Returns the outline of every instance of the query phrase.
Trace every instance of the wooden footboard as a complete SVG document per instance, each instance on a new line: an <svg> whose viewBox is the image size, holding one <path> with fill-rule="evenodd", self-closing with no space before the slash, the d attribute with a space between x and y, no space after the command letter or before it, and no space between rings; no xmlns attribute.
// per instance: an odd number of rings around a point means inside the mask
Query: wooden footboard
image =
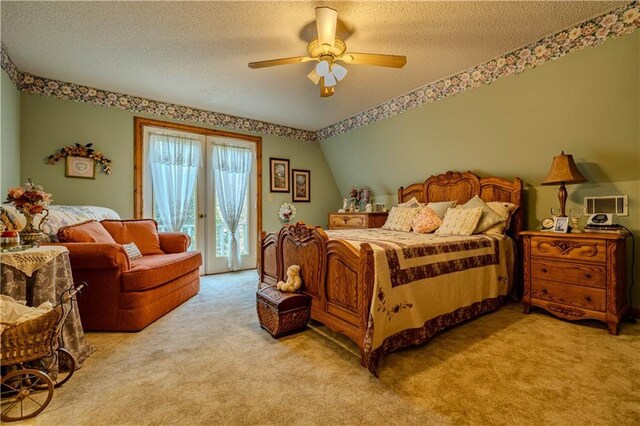
<svg viewBox="0 0 640 426"><path fill-rule="evenodd" d="M325 232L319 227L313 227L300 222L293 225L286 225L277 233L261 233L260 238L259 287L274 285L281 280L285 280L287 267L295 264L300 266L305 293L312 297L311 318L322 323L331 329L349 337L359 346L364 364L364 343L371 303L374 275L373 251L368 244L363 244L359 251L349 244L340 240L329 240Z"/></svg>

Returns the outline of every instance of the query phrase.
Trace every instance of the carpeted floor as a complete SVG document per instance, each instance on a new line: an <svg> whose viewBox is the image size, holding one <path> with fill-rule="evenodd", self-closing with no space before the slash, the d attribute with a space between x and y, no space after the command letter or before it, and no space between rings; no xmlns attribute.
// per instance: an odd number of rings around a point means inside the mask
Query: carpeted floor
<svg viewBox="0 0 640 426"><path fill-rule="evenodd" d="M521 313L521 305L513 304L442 333L427 344L390 355L382 361L379 380L360 366L356 345L316 324L304 332L275 341L258 326L255 310L256 272L249 271L203 278L200 294L139 333L88 333L89 340L98 350L66 385L56 391L49 407L31 422L45 425L234 424L396 424L625 425L640 424L640 325L622 324L620 337L611 336L597 323L575 324L558 320L538 311L528 316Z"/></svg>

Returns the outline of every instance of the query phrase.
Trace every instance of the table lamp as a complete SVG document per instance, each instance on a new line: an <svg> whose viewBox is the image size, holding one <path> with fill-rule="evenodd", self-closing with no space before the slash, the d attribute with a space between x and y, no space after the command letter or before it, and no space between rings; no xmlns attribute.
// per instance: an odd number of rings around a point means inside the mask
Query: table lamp
<svg viewBox="0 0 640 426"><path fill-rule="evenodd" d="M570 184L586 182L587 180L578 169L575 163L572 155L566 154L565 155L563 150L560 155L554 157L552 163L551 167L545 179L541 184L546 185L561 184L558 193L558 198L560 202L560 206L561 212L560 217L566 217L565 210L566 206L567 194L565 184Z"/></svg>

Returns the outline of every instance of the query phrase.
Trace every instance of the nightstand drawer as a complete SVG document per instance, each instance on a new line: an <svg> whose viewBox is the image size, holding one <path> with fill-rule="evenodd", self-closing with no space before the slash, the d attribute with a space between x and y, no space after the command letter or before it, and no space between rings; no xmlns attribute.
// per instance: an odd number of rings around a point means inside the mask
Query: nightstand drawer
<svg viewBox="0 0 640 426"><path fill-rule="evenodd" d="M581 260L585 261L602 263L606 262L606 242L602 240L590 239L583 238L579 239L575 239L559 237L533 237L531 240L531 256L551 257L559 259Z"/></svg>
<svg viewBox="0 0 640 426"><path fill-rule="evenodd" d="M366 216L354 214L355 215L330 215L330 228L366 228Z"/></svg>
<svg viewBox="0 0 640 426"><path fill-rule="evenodd" d="M531 298L534 299L544 300L566 305L597 311L605 311L605 290L601 289L557 283L538 279L531 280Z"/></svg>
<svg viewBox="0 0 640 426"><path fill-rule="evenodd" d="M557 262L538 259L534 259L531 263L531 276L535 279L540 279L592 287L606 288L605 270L604 266L593 265L567 262Z"/></svg>

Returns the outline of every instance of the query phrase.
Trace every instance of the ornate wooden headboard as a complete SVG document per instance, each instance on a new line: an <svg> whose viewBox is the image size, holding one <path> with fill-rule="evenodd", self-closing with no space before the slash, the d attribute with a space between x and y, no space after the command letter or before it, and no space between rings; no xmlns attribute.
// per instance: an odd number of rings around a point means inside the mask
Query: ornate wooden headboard
<svg viewBox="0 0 640 426"><path fill-rule="evenodd" d="M508 233L512 238L519 240L519 232L523 230L524 223L523 186L521 179L517 178L510 180L499 177L489 177L481 178L471 172L461 173L450 171L444 174L431 176L423 183L418 183L398 188L398 203L409 201L413 196L422 203L457 200L458 204L465 203L477 194L484 202L495 201L503 201L513 203L519 207L514 214Z"/></svg>

